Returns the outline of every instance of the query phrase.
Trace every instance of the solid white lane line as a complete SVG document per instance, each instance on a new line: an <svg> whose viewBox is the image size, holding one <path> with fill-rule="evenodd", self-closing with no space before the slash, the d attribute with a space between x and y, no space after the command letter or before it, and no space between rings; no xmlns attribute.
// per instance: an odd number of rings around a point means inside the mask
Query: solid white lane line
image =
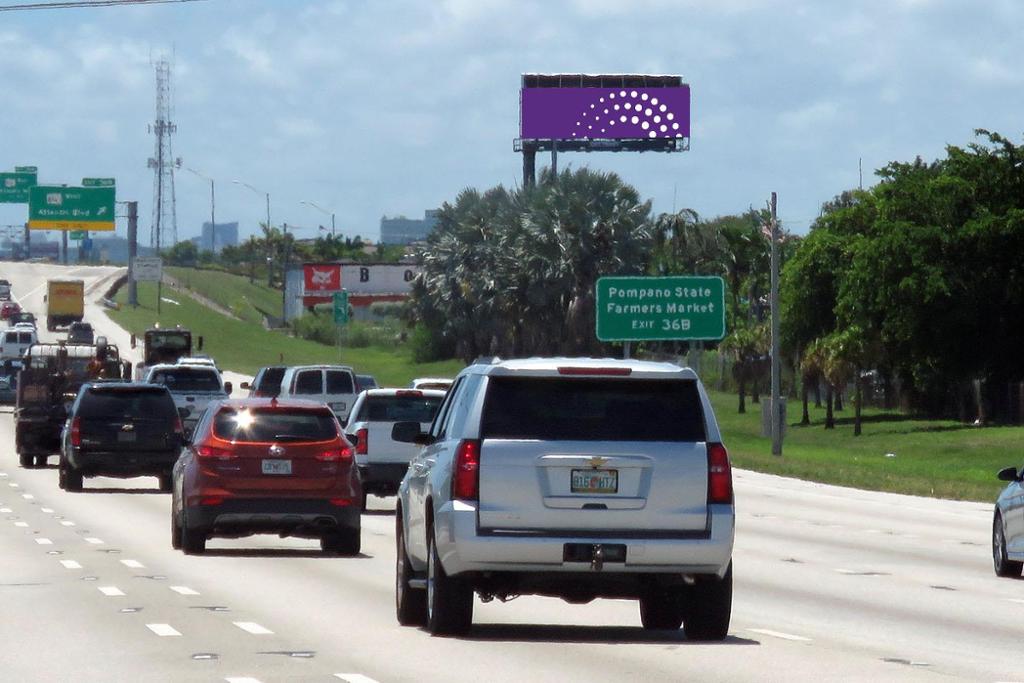
<svg viewBox="0 0 1024 683"><path fill-rule="evenodd" d="M195 596L200 595L200 593L186 586L170 586L171 590L185 596Z"/></svg>
<svg viewBox="0 0 1024 683"><path fill-rule="evenodd" d="M797 635L785 633L767 629L748 629L749 631L772 637L793 641L802 642L810 642L811 639Z"/></svg>
<svg viewBox="0 0 1024 683"><path fill-rule="evenodd" d="M233 622L237 627L253 635L267 635L274 633L270 630L255 622Z"/></svg>
<svg viewBox="0 0 1024 683"><path fill-rule="evenodd" d="M164 623L156 623L152 624L146 624L147 628L157 635L165 637L170 636L181 636L182 634L168 624Z"/></svg>
<svg viewBox="0 0 1024 683"><path fill-rule="evenodd" d="M378 683L376 680L361 674L355 673L335 673L334 676L349 683Z"/></svg>
<svg viewBox="0 0 1024 683"><path fill-rule="evenodd" d="M110 597L116 597L125 596L125 593L115 586L102 586L97 589L104 595Z"/></svg>
<svg viewBox="0 0 1024 683"><path fill-rule="evenodd" d="M66 526L68 527L77 525L74 522L65 520L60 522L62 526Z"/></svg>
<svg viewBox="0 0 1024 683"><path fill-rule="evenodd" d="M54 510L50 508L45 507L41 507L41 511L45 513L50 514L54 513Z"/></svg>
<svg viewBox="0 0 1024 683"><path fill-rule="evenodd" d="M101 539L93 537L88 537L84 539L85 541L91 544L101 544L105 543Z"/></svg>
<svg viewBox="0 0 1024 683"><path fill-rule="evenodd" d="M35 539L35 542L40 545L52 545L53 543L51 539L45 538L40 537Z"/></svg>
<svg viewBox="0 0 1024 683"><path fill-rule="evenodd" d="M127 559L125 560L121 560L120 562L127 567L131 568L138 569L144 568L144 565L140 562L136 560L132 559Z"/></svg>
<svg viewBox="0 0 1024 683"><path fill-rule="evenodd" d="M22 521L16 521L15 523L14 521L14 526L24 528L29 526L30 525L26 522Z"/></svg>
<svg viewBox="0 0 1024 683"><path fill-rule="evenodd" d="M65 568L70 569L81 569L82 567L80 563L76 561L72 560L61 560L60 562Z"/></svg>

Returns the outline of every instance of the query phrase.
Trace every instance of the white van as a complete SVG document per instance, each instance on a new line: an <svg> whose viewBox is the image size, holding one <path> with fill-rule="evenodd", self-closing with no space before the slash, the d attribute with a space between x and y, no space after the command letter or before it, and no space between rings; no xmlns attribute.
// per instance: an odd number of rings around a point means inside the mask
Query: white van
<svg viewBox="0 0 1024 683"><path fill-rule="evenodd" d="M20 359L25 352L32 345L38 342L36 331L34 329L16 328L0 330L0 360L11 359Z"/></svg>
<svg viewBox="0 0 1024 683"><path fill-rule="evenodd" d="M296 366L287 368L281 382L279 398L303 399L327 404L338 418L342 425L346 424L350 412L358 393L355 372L351 367L339 365L312 365L310 366Z"/></svg>

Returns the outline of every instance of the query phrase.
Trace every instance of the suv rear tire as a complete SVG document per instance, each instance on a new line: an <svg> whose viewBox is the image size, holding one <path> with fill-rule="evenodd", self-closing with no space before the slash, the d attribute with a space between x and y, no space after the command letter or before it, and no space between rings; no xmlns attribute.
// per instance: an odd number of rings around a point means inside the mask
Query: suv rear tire
<svg viewBox="0 0 1024 683"><path fill-rule="evenodd" d="M665 590L653 590L641 596L639 602L641 622L645 630L678 630L682 625L684 618L684 591L679 588L670 588Z"/></svg>
<svg viewBox="0 0 1024 683"><path fill-rule="evenodd" d="M59 473L59 485L63 490L71 492L81 492L83 489L83 475L79 472L73 470L66 466L61 466Z"/></svg>
<svg viewBox="0 0 1024 683"><path fill-rule="evenodd" d="M19 463L21 467L26 469L30 469L34 467L34 456L27 453L19 452Z"/></svg>
<svg viewBox="0 0 1024 683"><path fill-rule="evenodd" d="M722 640L727 636L731 617L732 594L733 590L732 565L731 561L725 575L720 579L713 577L698 581L695 585L688 587L684 611L684 633L689 640L705 641Z"/></svg>
<svg viewBox="0 0 1024 683"><path fill-rule="evenodd" d="M328 533L321 537L320 543L322 551L326 553L333 553L350 556L359 554L361 547L361 536L360 529L356 528L343 528Z"/></svg>
<svg viewBox="0 0 1024 683"><path fill-rule="evenodd" d="M405 549L402 515L401 507L396 512L396 614L398 622L404 626L422 626L427 624L427 598L426 591L409 587L409 580L415 577Z"/></svg>
<svg viewBox="0 0 1024 683"><path fill-rule="evenodd" d="M1001 515L997 513L994 517L992 534L993 540L993 563L995 574L1000 577L1009 577L1013 578L1020 577L1024 568L1024 563L1017 561L1012 561L1007 558L1007 552L1002 520Z"/></svg>
<svg viewBox="0 0 1024 683"><path fill-rule="evenodd" d="M162 475L158 475L159 486L159 490L164 493L171 492L173 483L172 475L168 474L164 474Z"/></svg>
<svg viewBox="0 0 1024 683"><path fill-rule="evenodd" d="M174 506L172 502L171 525L171 544L173 549L178 550L182 549L182 527L178 522L177 515L173 512Z"/></svg>
<svg viewBox="0 0 1024 683"><path fill-rule="evenodd" d="M462 580L447 575L438 556L432 528L428 539L427 616L427 630L433 635L461 635L467 633L472 624L473 602L473 592L471 586Z"/></svg>
<svg viewBox="0 0 1024 683"><path fill-rule="evenodd" d="M189 527L187 513L183 517L183 522L181 526L180 543L185 554L193 555L205 553L206 546L206 537L205 533L193 527Z"/></svg>

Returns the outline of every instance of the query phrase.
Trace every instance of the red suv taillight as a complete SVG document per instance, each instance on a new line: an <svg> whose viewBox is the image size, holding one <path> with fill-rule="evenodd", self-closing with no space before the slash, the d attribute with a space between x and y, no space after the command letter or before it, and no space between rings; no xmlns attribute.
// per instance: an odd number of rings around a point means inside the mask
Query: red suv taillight
<svg viewBox="0 0 1024 683"><path fill-rule="evenodd" d="M708 467L708 503L723 503L728 504L733 502L733 490L731 476L731 467L727 450L721 443L709 443L707 447Z"/></svg>
<svg viewBox="0 0 1024 683"><path fill-rule="evenodd" d="M317 460L328 462L340 462L351 459L352 455L352 449L346 445L338 449L331 449L320 452L316 456Z"/></svg>
<svg viewBox="0 0 1024 683"><path fill-rule="evenodd" d="M71 444L73 447L77 447L81 446L81 417L75 417L72 422L70 436Z"/></svg>
<svg viewBox="0 0 1024 683"><path fill-rule="evenodd" d="M480 440L463 440L458 445L455 456L452 478L452 498L464 500L478 500L479 492Z"/></svg>
<svg viewBox="0 0 1024 683"><path fill-rule="evenodd" d="M184 429L182 420L179 415L176 419L174 430L176 434L183 437L184 435Z"/></svg>
<svg viewBox="0 0 1024 683"><path fill-rule="evenodd" d="M202 459L207 458L226 459L235 457L235 454L229 449L222 448L205 444L202 444L196 447L195 451L198 457Z"/></svg>
<svg viewBox="0 0 1024 683"><path fill-rule="evenodd" d="M362 428L357 431L356 455L364 455L368 454L368 428Z"/></svg>

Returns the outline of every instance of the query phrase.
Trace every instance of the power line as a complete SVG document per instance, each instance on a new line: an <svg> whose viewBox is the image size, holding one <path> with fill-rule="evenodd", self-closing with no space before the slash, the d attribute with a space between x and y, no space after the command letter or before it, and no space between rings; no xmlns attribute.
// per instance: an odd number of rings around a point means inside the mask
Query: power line
<svg viewBox="0 0 1024 683"><path fill-rule="evenodd" d="M40 2L23 3L0 6L0 12L57 9L68 9L102 7L132 5L139 5L162 4L206 1L207 0L84 0L68 1Z"/></svg>

